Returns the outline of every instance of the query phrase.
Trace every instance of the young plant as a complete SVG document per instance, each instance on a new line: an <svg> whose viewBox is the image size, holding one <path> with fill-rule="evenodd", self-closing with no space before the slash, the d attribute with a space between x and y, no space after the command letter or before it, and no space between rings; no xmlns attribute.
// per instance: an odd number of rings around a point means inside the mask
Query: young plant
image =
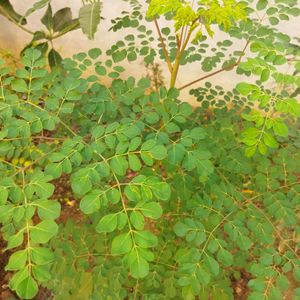
<svg viewBox="0 0 300 300"><path fill-rule="evenodd" d="M299 87L299 51L290 38L263 24L265 20L275 25L275 19L298 14L294 1L277 1L273 7L267 7L268 2L258 1L256 11L266 11L266 16L250 20L253 12L246 2L204 0L197 3L198 7L179 1L150 1L147 17L158 31L159 52L153 45L153 32L145 27L141 4L135 0L129 0L134 10L114 20L112 30L135 27L141 33L128 35L105 52L109 58L96 48L61 61L61 68L48 69L42 50L30 48L23 51L20 67L14 72L0 62L0 209L1 234L10 255L6 268L10 278L9 287L20 299L33 299L40 287L47 290L54 299L217 299L230 299L242 297L234 286L240 279L248 285L241 295L253 300L299 299L300 291L296 287L300 278L299 239L300 168L299 103L295 100ZM179 100L180 90L175 87L180 65L199 60L206 74L199 81L234 67L239 74L260 76L256 83L240 82L232 92L208 82L190 91L202 104L195 108ZM126 69L118 64L125 59L132 61L143 55L146 64L152 64L158 53L170 67L170 88L152 87L150 79L120 78ZM232 36L246 40L246 45L256 56L245 59L246 47L232 56L220 69L212 70L222 63L223 53L231 44L230 40L222 41L212 56L204 56L204 29L210 33L216 24ZM174 35L166 28L158 28L158 17L163 15L174 20ZM288 63L293 76L276 68ZM265 86L266 79L276 83L276 89ZM107 76L113 80L110 86L103 85ZM239 144L241 137L247 146L246 150ZM188 44L194 39L197 46Z"/></svg>

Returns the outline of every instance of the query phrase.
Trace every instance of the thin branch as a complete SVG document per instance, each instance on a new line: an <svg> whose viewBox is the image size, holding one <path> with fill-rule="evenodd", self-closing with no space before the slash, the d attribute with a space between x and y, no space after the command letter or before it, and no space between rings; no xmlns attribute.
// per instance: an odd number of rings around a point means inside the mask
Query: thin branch
<svg viewBox="0 0 300 300"><path fill-rule="evenodd" d="M177 50L175 61L173 65L173 68L171 74L170 87L174 87L175 86L179 68L180 64L180 60L187 46L193 31L192 26L191 27L187 32L187 35L182 38L182 36L181 36ZM186 26L184 27L183 28L183 32L185 31L184 28L187 28L187 26Z"/></svg>
<svg viewBox="0 0 300 300"><path fill-rule="evenodd" d="M182 55L186 48L191 37L193 31L194 30L190 29L187 34L187 36L186 36L181 49L179 49L180 51L180 55Z"/></svg>
<svg viewBox="0 0 300 300"><path fill-rule="evenodd" d="M32 35L34 35L34 32L28 29L17 22L6 13L5 10L1 10L1 7L0 9L1 11L9 21L13 23L19 27L19 28Z"/></svg>
<svg viewBox="0 0 300 300"><path fill-rule="evenodd" d="M169 56L163 37L160 30L159 25L157 21L156 17L153 18L154 22L157 32L159 36L160 41L162 45L162 48L170 73L172 73L172 69L173 69Z"/></svg>
<svg viewBox="0 0 300 300"><path fill-rule="evenodd" d="M136 282L136 284L134 288L134 292L133 299L136 300L138 296L139 281L138 279Z"/></svg>
<svg viewBox="0 0 300 300"><path fill-rule="evenodd" d="M186 36L188 32L188 27L190 26L184 26L183 29L183 33L181 41L181 46L184 42L185 40L186 42ZM180 48L179 50L181 50Z"/></svg>
<svg viewBox="0 0 300 300"><path fill-rule="evenodd" d="M191 35L195 28L192 27L196 24L195 23L199 20L199 17L198 17L192 21L191 25L187 26L184 26L182 29L182 35L183 35L181 39L181 44L184 43L181 49L182 54L183 53L190 39Z"/></svg>
<svg viewBox="0 0 300 300"><path fill-rule="evenodd" d="M247 40L247 42L242 51L240 52L242 52L237 61L233 64L229 66L225 67L222 68L218 70L208 74L193 81L184 85L178 89L180 90L184 89L192 85L208 78L220 73L224 71L227 71L232 69L240 64L243 56L244 56L246 50L250 42L250 40Z"/></svg>
<svg viewBox="0 0 300 300"><path fill-rule="evenodd" d="M180 35L179 45L178 47L180 50L183 41L184 29L184 27L182 27Z"/></svg>

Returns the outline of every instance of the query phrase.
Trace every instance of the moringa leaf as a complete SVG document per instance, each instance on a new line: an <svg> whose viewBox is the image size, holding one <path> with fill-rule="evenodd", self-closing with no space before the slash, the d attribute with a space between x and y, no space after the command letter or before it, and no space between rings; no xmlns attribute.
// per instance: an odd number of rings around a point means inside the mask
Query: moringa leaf
<svg viewBox="0 0 300 300"><path fill-rule="evenodd" d="M65 7L65 8L59 10L54 14L53 19L53 30L56 32L60 32L60 34L69 32L70 31L80 28L79 20L77 19L72 19L72 13L70 8L69 7Z"/></svg>
<svg viewBox="0 0 300 300"><path fill-rule="evenodd" d="M35 297L35 296L38 292L38 286L35 280L30 276L28 276L22 281L20 283L17 287L16 290L17 295L22 299L31 299Z"/></svg>

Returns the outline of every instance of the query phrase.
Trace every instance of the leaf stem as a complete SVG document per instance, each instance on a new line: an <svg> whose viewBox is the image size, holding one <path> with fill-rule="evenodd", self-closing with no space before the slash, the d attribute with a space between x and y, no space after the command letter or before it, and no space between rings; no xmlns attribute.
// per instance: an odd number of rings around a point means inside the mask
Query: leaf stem
<svg viewBox="0 0 300 300"><path fill-rule="evenodd" d="M26 218L26 230L27 242L27 246L28 264L29 274L31 274L32 267L31 256L31 251L30 234L30 228L28 220ZM25 191L25 178L24 169L22 172L22 187L24 198L24 204L26 210L28 206L27 200L27 197Z"/></svg>
<svg viewBox="0 0 300 300"><path fill-rule="evenodd" d="M237 66L241 63L241 60L244 55L247 48L250 42L248 39L243 49L241 54L238 59L235 63L231 65L226 67L222 67L222 68L218 70L201 77L180 87L179 90L182 90L203 80L204 80L220 73L224 71L227 71L232 69Z"/></svg>
<svg viewBox="0 0 300 300"><path fill-rule="evenodd" d="M26 32L32 35L34 35L34 32L28 29L22 25L17 22L6 13L5 10L1 10L1 7L0 9L1 11L5 16L8 20L16 25L21 29Z"/></svg>

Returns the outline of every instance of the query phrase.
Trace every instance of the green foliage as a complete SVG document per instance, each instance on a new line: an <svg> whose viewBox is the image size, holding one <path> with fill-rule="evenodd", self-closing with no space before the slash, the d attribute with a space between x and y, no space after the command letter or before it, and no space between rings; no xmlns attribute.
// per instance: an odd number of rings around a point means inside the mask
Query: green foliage
<svg viewBox="0 0 300 300"><path fill-rule="evenodd" d="M283 299L291 274L299 281L298 245L295 236L299 230L298 219L300 195L298 171L299 167L299 124L289 119L290 127L289 136L281 133L277 148L268 156L255 155L250 159L244 156L242 147L236 147L243 122L239 114L246 115L254 102L239 93L248 94L249 85L241 84L237 91L225 93L221 87L214 88L209 84L192 92L203 104L194 110L189 104L176 100L177 90L161 87L158 92L147 92L150 82L146 79L136 80L131 77L125 80L114 79L110 88L99 83L102 75L83 78L83 66L94 68L97 75L100 65L106 72L115 65L101 64L101 51L97 49L75 55L73 59L62 60L64 72L56 70L49 72L44 68L45 60L38 50L27 49L22 59L24 66L13 74L5 67L1 67L1 144L0 218L2 225L2 234L7 243L6 250L14 250L5 269L13 273L9 286L21 299L31 299L37 294L39 284L50 289L57 299L66 299L75 293L89 298L109 297L120 299L132 296L132 290L139 296L188 299L198 296L207 299L214 297L232 298L231 278L244 268L252 275L249 284L250 298ZM73 193L81 213L79 224L70 221L55 223L61 213L60 201L53 194L61 176L68 176Z"/></svg>
<svg viewBox="0 0 300 300"><path fill-rule="evenodd" d="M246 15L244 8L245 7L244 3L233 0L217 1L219 0L211 0L199 1L197 9L193 9L193 4L185 3L179 0L166 0L162 1L156 0L151 0L147 12L147 17L151 18L153 17L173 13L172 17L175 22L174 26L177 31L186 26L190 26L192 31L202 24L203 24L210 35L212 33L211 24L217 24L223 27L227 31L233 24L233 20L245 19ZM201 28L200 33L202 34Z"/></svg>
<svg viewBox="0 0 300 300"><path fill-rule="evenodd" d="M170 73L170 87L175 87L180 68L184 65L200 63L202 70L208 73L199 78L188 83L178 89L182 90L219 73L236 69L237 74L249 76L258 76L258 80L254 83L242 82L237 85L237 90L252 101L257 103L256 108L243 114L246 121L246 129L243 133L243 142L247 145L246 156L252 156L257 151L264 155L271 148L277 147L280 137L288 135L287 121L291 117L296 119L299 115L299 104L296 99L299 89L299 46L288 36L278 31L278 27L274 27L281 20L287 20L291 17L298 16L300 11L297 7L297 1L283 2L278 0L272 6L266 1L258 1L255 6L251 1L200 1L198 4L174 0L170 1L160 1L152 0L149 4L146 17L141 14L141 6L138 1L129 1L132 7L132 12L124 12L124 16L111 21L114 25L110 28L114 31L130 27L138 31L137 35L130 34L112 46L106 53L115 62L120 63L126 59L131 62L142 56L147 65L152 64L158 57L166 62ZM212 28L218 26L219 30L227 32L231 38L245 40L245 47L238 52L234 47L233 39L227 39L223 41L216 41L215 45L211 46L212 42L206 40L213 35ZM174 27L159 28L158 17L163 17L174 22ZM153 20L159 37L157 47L153 47L154 33L148 22ZM250 58L243 58L249 48L252 53Z"/></svg>

